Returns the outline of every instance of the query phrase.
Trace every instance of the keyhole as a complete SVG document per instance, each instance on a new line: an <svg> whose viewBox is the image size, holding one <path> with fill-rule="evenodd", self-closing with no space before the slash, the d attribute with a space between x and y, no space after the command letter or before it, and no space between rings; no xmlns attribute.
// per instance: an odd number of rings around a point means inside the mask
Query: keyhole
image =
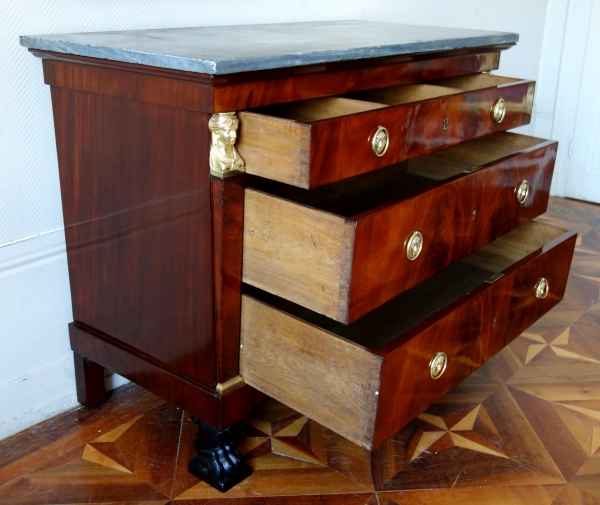
<svg viewBox="0 0 600 505"><path fill-rule="evenodd" d="M472 220L474 221L476 217L476 210L473 210L472 213Z"/></svg>
<svg viewBox="0 0 600 505"><path fill-rule="evenodd" d="M447 116L446 118L444 118L443 125L443 129L445 132L448 128L449 119Z"/></svg>

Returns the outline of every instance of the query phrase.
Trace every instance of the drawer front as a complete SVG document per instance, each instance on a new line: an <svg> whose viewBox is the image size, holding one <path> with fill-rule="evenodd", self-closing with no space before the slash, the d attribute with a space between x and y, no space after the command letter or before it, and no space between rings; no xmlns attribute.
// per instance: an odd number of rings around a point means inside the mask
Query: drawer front
<svg viewBox="0 0 600 505"><path fill-rule="evenodd" d="M503 276L494 283L483 282L451 301L444 307L380 345L376 344L379 334L401 324L402 311L377 311L388 320L377 320L377 313L369 314L370 321L345 327L332 325L287 304L278 304L268 297L243 295L240 372L247 383L321 423L367 449L376 447L476 369L562 299L575 242L575 234L558 231L547 245L513 260L509 251L499 263L513 261L501 272ZM431 360L439 351L446 354L445 372L437 379L432 379ZM479 260L489 268L494 265L494 256L505 242L480 252ZM535 287L540 277L548 279L550 290L545 298L536 298ZM539 229L548 236L548 226L538 224L527 231ZM477 267L478 276L487 271ZM401 307L403 303L400 296L396 303ZM361 332L373 335L357 335Z"/></svg>
<svg viewBox="0 0 600 505"><path fill-rule="evenodd" d="M529 138L531 146L497 162L490 162L484 168L435 183L411 197L378 205L356 216L341 216L315 208L289 194L271 194L253 189L246 190L243 281L341 322L351 323L424 280L519 225L546 211L557 144ZM417 258L410 260L407 254L407 239L415 230L422 234L422 249ZM404 180L402 174L381 180L380 185L402 185ZM506 144L522 139L512 134L504 134L498 142L506 153ZM527 193L522 202L517 199L516 188L527 180ZM481 146L465 146L474 151L490 145L491 139L473 142ZM354 191L361 198L359 186Z"/></svg>
<svg viewBox="0 0 600 505"><path fill-rule="evenodd" d="M535 84L530 82L502 85L494 88L477 91L466 91L462 94L448 99L446 108L448 120L448 128L445 139L445 146L457 144L466 140L480 137L492 133L509 130L529 123L531 119L531 114L535 88ZM491 110L498 99L505 100L505 114L501 123L495 122L492 118Z"/></svg>
<svg viewBox="0 0 600 505"><path fill-rule="evenodd" d="M411 91L386 92L383 100L375 91L351 98L325 98L272 108L263 113L241 111L238 149L245 162L248 173L304 188L312 188L342 180L482 136L530 123L535 83L480 75L471 78L478 81L474 89L448 88L434 83L425 85L407 85ZM376 155L373 148L373 139L380 126L387 128L389 143L383 155ZM501 97L505 102L505 112L501 122L494 122L492 111L494 105Z"/></svg>
<svg viewBox="0 0 600 505"><path fill-rule="evenodd" d="M415 197L359 219L356 224L348 320L352 322L396 296L520 225L546 212L557 147L556 143L547 142L514 157L490 164L485 168L439 185ZM414 230L422 234L422 249L417 259L409 260L406 251L406 241ZM523 185L526 180L527 196L522 204L517 198L517 188Z"/></svg>
<svg viewBox="0 0 600 505"><path fill-rule="evenodd" d="M429 327L405 345L398 348L387 355L383 365L374 446L378 446L393 435L404 425L464 379L518 336L559 302L563 298L576 237L572 235L568 239L549 247L535 258L520 266L511 266L512 273L506 275L470 301ZM438 380L432 380L429 367L431 359L440 350L448 356L446 370ZM540 278L548 279L549 289L547 296L542 299L536 297L535 288Z"/></svg>

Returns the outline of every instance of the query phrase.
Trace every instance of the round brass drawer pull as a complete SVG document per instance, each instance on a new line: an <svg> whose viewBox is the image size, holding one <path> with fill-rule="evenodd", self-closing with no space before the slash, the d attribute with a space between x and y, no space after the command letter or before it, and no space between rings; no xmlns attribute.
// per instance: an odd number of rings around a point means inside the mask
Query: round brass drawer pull
<svg viewBox="0 0 600 505"><path fill-rule="evenodd" d="M384 127L380 125L373 136L371 142L371 146L373 151L376 156L381 157L387 152L389 145L389 134L388 130Z"/></svg>
<svg viewBox="0 0 600 505"><path fill-rule="evenodd" d="M529 184L527 180L521 180L515 188L515 193L516 197L520 204L524 204L529 194Z"/></svg>
<svg viewBox="0 0 600 505"><path fill-rule="evenodd" d="M541 277L537 283L534 289L535 295L537 298L542 299L546 298L549 292L549 286L548 282L546 278Z"/></svg>
<svg viewBox="0 0 600 505"><path fill-rule="evenodd" d="M421 233L417 231L413 231L407 239L406 244L406 253L408 260L413 261L417 259L421 252L423 245L423 237Z"/></svg>
<svg viewBox="0 0 600 505"><path fill-rule="evenodd" d="M436 380L440 378L446 370L447 364L447 356L444 352L438 351L433 357L429 363L430 375L432 379Z"/></svg>
<svg viewBox="0 0 600 505"><path fill-rule="evenodd" d="M503 121L506 111L506 103L503 98L498 98L494 103L491 110L492 116L493 121L499 124Z"/></svg>

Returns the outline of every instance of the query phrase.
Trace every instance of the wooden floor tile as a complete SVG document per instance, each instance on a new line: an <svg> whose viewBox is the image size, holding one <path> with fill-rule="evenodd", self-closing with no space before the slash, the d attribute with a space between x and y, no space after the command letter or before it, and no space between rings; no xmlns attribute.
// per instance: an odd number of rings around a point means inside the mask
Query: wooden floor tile
<svg viewBox="0 0 600 505"><path fill-rule="evenodd" d="M386 501L380 500L380 504L415 505L460 505L480 503L487 505L552 505L556 499L556 494L542 486L507 486L505 487L437 490L392 492L380 492L379 497L385 497Z"/></svg>
<svg viewBox="0 0 600 505"><path fill-rule="evenodd" d="M469 388L467 381L446 396L444 402L438 402L403 429L396 437L386 443L372 455L372 465L376 489L381 491L440 488L485 487L513 484L530 485L565 483L563 477L504 385L477 385Z"/></svg>
<svg viewBox="0 0 600 505"><path fill-rule="evenodd" d="M155 407L164 403L164 401L152 395L145 395L140 401L116 411L111 415L102 418L95 422L84 425L81 429L75 431L5 466L0 469L0 485L4 484L15 478L32 471L53 460L63 454L93 439L99 434L113 429L137 416L150 410Z"/></svg>
<svg viewBox="0 0 600 505"><path fill-rule="evenodd" d="M85 426L96 423L100 420L113 415L116 410L123 409L144 399L152 397L150 393L140 388L119 388L108 394L111 400L101 408L93 409L88 409L83 406L56 416L16 435L0 442L0 468L1 468L62 438L81 429Z"/></svg>
<svg viewBox="0 0 600 505"><path fill-rule="evenodd" d="M132 384L119 389L103 407L92 410L81 408L69 411L0 443L0 504L20 504L193 505L221 503L231 505L301 505L502 504L553 505L600 504L600 206L552 197L548 212L538 220L579 231L572 271L564 300L492 359L371 454L278 401L265 400L247 418L232 427L240 450L255 473L223 495L188 473L187 462L195 456L193 444L197 429L189 415Z"/></svg>
<svg viewBox="0 0 600 505"><path fill-rule="evenodd" d="M375 494L337 494L333 495L321 495L291 496L236 498L221 498L218 502L230 505L336 505L382 505L382 503L377 501ZM173 505L214 505L218 501L211 499L178 500L173 502Z"/></svg>

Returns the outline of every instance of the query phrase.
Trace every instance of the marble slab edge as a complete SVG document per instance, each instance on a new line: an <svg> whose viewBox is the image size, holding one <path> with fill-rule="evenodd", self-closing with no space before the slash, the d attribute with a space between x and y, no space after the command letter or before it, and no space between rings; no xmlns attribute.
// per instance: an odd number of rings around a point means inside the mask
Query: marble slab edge
<svg viewBox="0 0 600 505"><path fill-rule="evenodd" d="M60 35L20 36L21 45L28 48L53 52L157 67L190 72L217 75L319 64L361 59L365 59L462 49L508 44L515 44L519 38L518 34L512 33L489 32L480 36L456 37L426 41L404 42L397 44L391 44L311 51L296 53L277 54L219 60L215 58L210 59L189 57L130 49L126 49L61 40Z"/></svg>

